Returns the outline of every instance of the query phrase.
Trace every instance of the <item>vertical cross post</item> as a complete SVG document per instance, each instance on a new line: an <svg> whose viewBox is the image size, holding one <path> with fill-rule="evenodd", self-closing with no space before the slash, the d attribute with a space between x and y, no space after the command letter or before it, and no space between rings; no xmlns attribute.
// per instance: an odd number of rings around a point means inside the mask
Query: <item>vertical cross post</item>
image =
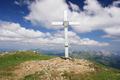
<svg viewBox="0 0 120 80"><path fill-rule="evenodd" d="M69 54L68 49L69 51L68 38L68 28L69 24L68 20L67 11L64 11L64 20L63 24L64 28L64 32L65 44L65 58L69 58Z"/></svg>
<svg viewBox="0 0 120 80"><path fill-rule="evenodd" d="M65 58L69 58L69 50L68 37L68 26L71 25L79 25L79 23L77 22L69 22L68 19L67 11L65 9L64 14L64 21L62 22L52 22L52 25L59 26L59 25L64 26L64 31L65 45Z"/></svg>

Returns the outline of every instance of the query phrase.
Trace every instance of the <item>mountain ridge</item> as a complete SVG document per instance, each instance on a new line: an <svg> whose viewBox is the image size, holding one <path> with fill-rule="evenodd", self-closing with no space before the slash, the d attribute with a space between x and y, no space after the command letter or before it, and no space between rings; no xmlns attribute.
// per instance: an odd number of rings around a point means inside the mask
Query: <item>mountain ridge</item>
<svg viewBox="0 0 120 80"><path fill-rule="evenodd" d="M109 68L101 64L99 64L92 62L88 60L82 59L78 59L72 58L71 60L67 59L66 60L62 58L53 56L48 56L41 54L36 53L29 51L18 51L11 54L12 53L10 53L0 56L0 80L109 80L107 79L114 80L119 80L120 78L120 71L116 69Z"/></svg>

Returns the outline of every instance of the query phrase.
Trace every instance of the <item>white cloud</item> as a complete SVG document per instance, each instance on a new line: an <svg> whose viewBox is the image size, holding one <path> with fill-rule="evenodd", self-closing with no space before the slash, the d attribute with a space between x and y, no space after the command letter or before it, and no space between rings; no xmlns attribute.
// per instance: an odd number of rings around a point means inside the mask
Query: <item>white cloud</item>
<svg viewBox="0 0 120 80"><path fill-rule="evenodd" d="M37 24L41 24L41 23L45 25L47 26L45 27L49 28L49 26L51 26L51 21L62 20L63 20L63 15L62 15L65 9L67 9L67 5L64 0L36 0L31 4L29 6L30 11L31 11L29 15L25 17L26 19L31 20L32 23ZM51 27L56 28L57 27L53 26Z"/></svg>
<svg viewBox="0 0 120 80"><path fill-rule="evenodd" d="M15 0L14 3L15 4L19 6L26 5L27 5L31 4L32 0Z"/></svg>
<svg viewBox="0 0 120 80"><path fill-rule="evenodd" d="M120 1L116 1L114 2L113 3L114 6L119 6L120 5Z"/></svg>
<svg viewBox="0 0 120 80"><path fill-rule="evenodd" d="M47 47L51 47L52 49L55 48L53 49L59 48L57 49L62 48L64 48L64 32L62 31L58 31L53 33L45 32L44 33L40 31L36 31L32 29L27 29L23 27L21 27L21 25L17 23L9 22L0 21L1 25L0 23L0 44L7 43L6 46L10 46L11 45L16 44L16 46L24 44L27 45L32 45L29 47L36 48L33 46L39 46L40 48L44 48L46 47L48 49ZM84 46L82 45L91 46L106 46L110 45L108 43L100 42L94 40L88 39L82 39L74 32L70 31L68 32L69 38L69 42L71 45Z"/></svg>
<svg viewBox="0 0 120 80"><path fill-rule="evenodd" d="M113 5L109 6L110 7L105 7L105 8L100 5L97 0L87 0L85 1L86 5L84 5L84 11L80 11L80 13L76 12L72 12L69 10L67 5L64 0L37 0L30 4L29 3L29 7L30 13L25 17L28 21L29 20L35 24L43 24L48 28L56 29L63 28L60 26L51 26L50 24L52 21L63 20L63 14L64 10L68 10L69 16L70 21L79 21L80 23L80 25L78 26L72 26L72 28L76 31L81 33L82 32L89 32L95 30L101 30L105 32L109 35L111 35L106 29L112 28L117 29L113 27L117 26L115 27L120 27L120 8L119 8L116 6L120 3L118 2L114 2ZM70 4L72 5L73 9L77 9L79 8L75 5L71 3ZM116 33L114 33L114 36L119 35ZM115 29L114 32L116 31Z"/></svg>
<svg viewBox="0 0 120 80"><path fill-rule="evenodd" d="M79 7L75 4L72 4L70 1L69 4L72 9L72 10L78 12L76 11L80 11Z"/></svg>
<svg viewBox="0 0 120 80"><path fill-rule="evenodd" d="M95 30L101 30L106 31L103 29L113 27L117 25L120 25L120 13L119 15L120 11L120 8L118 8L114 6L110 5L112 6L104 8L96 1L98 0L94 0L90 1L92 0L87 0L86 3L87 5L84 6L84 11L81 11L81 13L74 14L72 14L76 16L72 18L74 18L75 19L79 21L80 21L80 26L73 26L73 30L74 29L79 32L89 32Z"/></svg>
<svg viewBox="0 0 120 80"><path fill-rule="evenodd" d="M20 38L34 38L39 37L37 38L41 37L45 37L47 35L45 34L49 34L47 33L43 33L39 31L35 31L31 29L27 29L23 27L20 27L22 26L18 23L6 22L1 21L0 24L1 22L0 27L0 34L1 32L0 37L4 37L15 38L13 37Z"/></svg>
<svg viewBox="0 0 120 80"><path fill-rule="evenodd" d="M14 1L14 4L19 5L21 4L17 1Z"/></svg>
<svg viewBox="0 0 120 80"><path fill-rule="evenodd" d="M102 36L104 37L115 38L120 37L120 26L116 26L112 27L104 29L107 34L107 35Z"/></svg>

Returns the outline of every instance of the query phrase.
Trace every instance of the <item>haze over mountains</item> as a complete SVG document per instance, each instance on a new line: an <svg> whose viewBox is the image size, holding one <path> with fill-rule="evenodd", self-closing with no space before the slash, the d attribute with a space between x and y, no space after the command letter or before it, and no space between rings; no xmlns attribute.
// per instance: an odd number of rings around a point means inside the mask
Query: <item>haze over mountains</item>
<svg viewBox="0 0 120 80"><path fill-rule="evenodd" d="M70 52L70 56L74 58L80 58L94 61L107 66L115 68L120 69L120 51L72 51L74 52ZM37 49L32 49L30 50L35 51L48 55L52 56L50 55L55 56L64 56L64 51L59 52L61 51L54 51L50 50L52 51L49 50L49 51ZM3 50L5 49L1 50L2 51L16 51L14 50ZM20 51L22 51L21 49Z"/></svg>

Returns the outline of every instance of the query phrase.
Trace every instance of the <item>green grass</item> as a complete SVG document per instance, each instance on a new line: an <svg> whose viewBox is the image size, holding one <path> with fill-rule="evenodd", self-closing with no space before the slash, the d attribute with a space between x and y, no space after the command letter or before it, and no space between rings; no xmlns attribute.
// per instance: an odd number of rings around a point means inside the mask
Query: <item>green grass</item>
<svg viewBox="0 0 120 80"><path fill-rule="evenodd" d="M34 73L36 74L32 74L25 76L23 80L41 80L41 77L46 74L42 71L38 72Z"/></svg>
<svg viewBox="0 0 120 80"><path fill-rule="evenodd" d="M19 52L20 51L8 54L3 55L5 56L0 56L0 70L5 68L12 67L23 62L31 60L46 60L52 58L51 56L44 55L36 54L31 51L25 51L27 52L23 51Z"/></svg>
<svg viewBox="0 0 120 80"><path fill-rule="evenodd" d="M120 80L120 72L117 72L113 70L100 70L102 71L95 72L84 74L76 74L69 72L64 72L63 77L64 75L65 79L70 80Z"/></svg>
<svg viewBox="0 0 120 80"><path fill-rule="evenodd" d="M24 61L37 60L47 60L53 58L53 56L49 56L40 54L33 53L32 51L16 51L18 52L13 52L8 54L2 55L0 55L0 79L3 78L7 79L6 78L9 80L13 80L12 77L13 76L15 76L15 73L14 75L12 71L14 71L16 67L15 66L20 64L21 63L26 62Z"/></svg>
<svg viewBox="0 0 120 80"><path fill-rule="evenodd" d="M98 73L96 73L90 76L93 80L119 80L120 78L120 73L119 72L109 71L103 71L105 70L101 71Z"/></svg>
<svg viewBox="0 0 120 80"><path fill-rule="evenodd" d="M23 80L40 80L39 77L39 75L30 75L26 76Z"/></svg>

